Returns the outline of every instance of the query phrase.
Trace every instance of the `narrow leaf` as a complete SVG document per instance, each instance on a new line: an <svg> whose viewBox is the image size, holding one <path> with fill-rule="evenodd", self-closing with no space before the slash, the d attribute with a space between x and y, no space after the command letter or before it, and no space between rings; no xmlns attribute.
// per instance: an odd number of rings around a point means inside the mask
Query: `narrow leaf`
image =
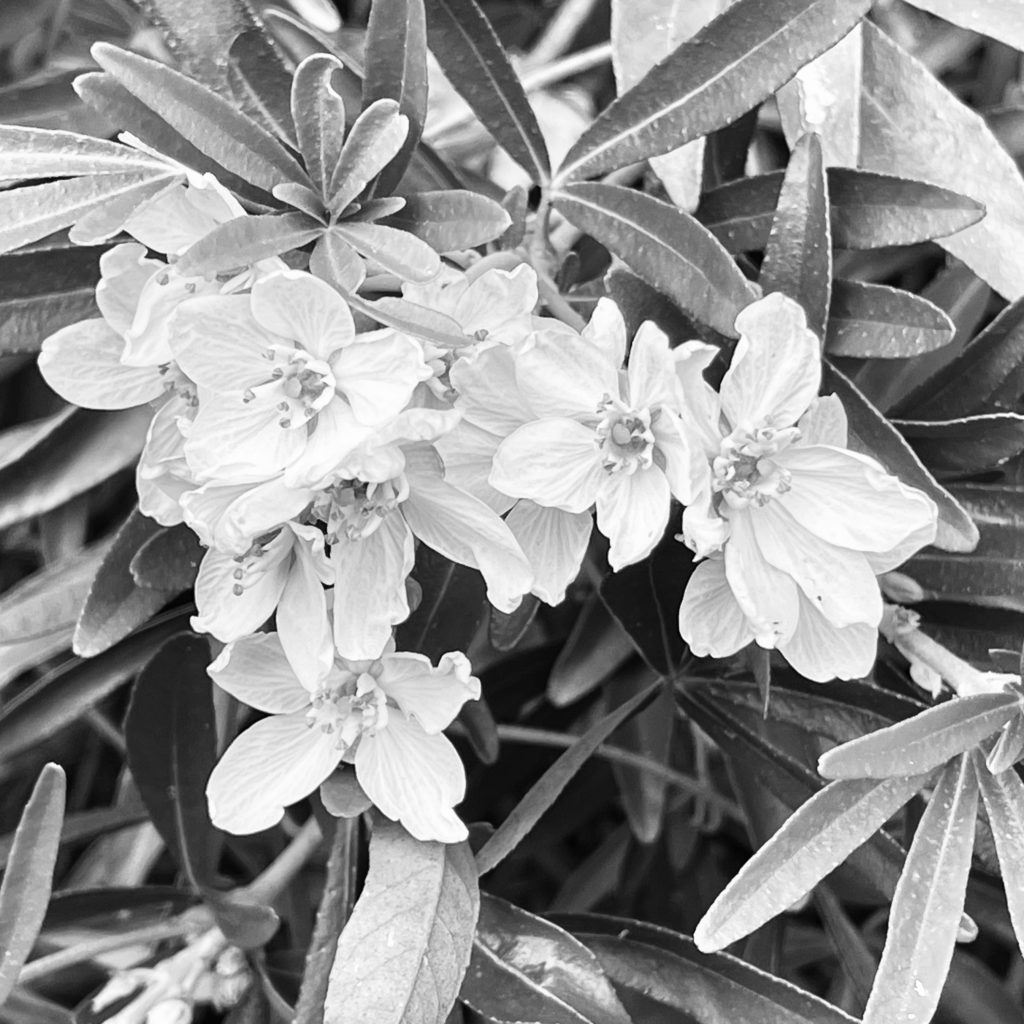
<svg viewBox="0 0 1024 1024"><path fill-rule="evenodd" d="M288 213L238 217L219 225L192 245L182 256L178 265L183 273L197 275L241 267L298 248L323 234L326 227L304 213Z"/></svg>
<svg viewBox="0 0 1024 1024"><path fill-rule="evenodd" d="M136 584L143 588L171 591L185 591L193 585L204 551L194 532L183 523L162 530L141 545L129 563L129 570Z"/></svg>
<svg viewBox="0 0 1024 1024"><path fill-rule="evenodd" d="M1014 0L974 0L969 6L952 0L913 0L914 6L972 32L987 35L1015 49L1024 50L1024 9Z"/></svg>
<svg viewBox="0 0 1024 1024"><path fill-rule="evenodd" d="M417 193L406 198L404 207L381 223L415 235L438 252L447 252L474 247L496 239L509 228L512 222L507 212L497 203L487 197L462 190Z"/></svg>
<svg viewBox="0 0 1024 1024"><path fill-rule="evenodd" d="M363 891L339 939L329 982L323 1018L324 1024L410 1024L417 1021L443 1021L454 1003L469 961L480 903L476 867L467 843L449 844L416 841L400 825L378 818L371 838L369 854L370 865Z"/></svg>
<svg viewBox="0 0 1024 1024"><path fill-rule="evenodd" d="M15 985L22 967L30 954L44 919L50 895L64 812L66 784L63 770L51 762L43 768L21 816L0 889L0 948L4 955L0 959L0 1005L6 1001Z"/></svg>
<svg viewBox="0 0 1024 1024"><path fill-rule="evenodd" d="M496 867L519 843L555 801L569 782L598 747L629 717L647 705L657 694L662 684L658 682L634 697L601 720L564 752L531 788L501 825L477 853L476 857L479 873L484 874Z"/></svg>
<svg viewBox="0 0 1024 1024"><path fill-rule="evenodd" d="M825 753L819 761L819 771L824 777L834 779L880 779L928 772L961 753L970 750L998 731L1020 712L1021 700L1018 694L1009 692L975 694L950 700L906 720L851 741Z"/></svg>
<svg viewBox="0 0 1024 1024"><path fill-rule="evenodd" d="M695 932L695 942L702 951L720 950L749 934L799 900L870 837L922 788L927 775L883 779L854 779L831 783L804 803L741 869L704 915Z"/></svg>
<svg viewBox="0 0 1024 1024"><path fill-rule="evenodd" d="M429 245L413 235L380 224L343 221L331 230L362 255L379 263L385 270L406 280L420 282L431 280L437 273L441 265L439 256Z"/></svg>
<svg viewBox="0 0 1024 1024"><path fill-rule="evenodd" d="M331 83L335 73L343 71L343 65L336 57L323 53L315 53L306 58L295 71L291 93L291 109L300 151L312 181L318 186L321 195L326 196L331 177L338 163L344 141L346 118L344 102Z"/></svg>
<svg viewBox="0 0 1024 1024"><path fill-rule="evenodd" d="M892 902L886 943L863 1019L865 1024L889 1024L897 1020L909 1024L927 1024L934 1014L948 971L963 910L974 839L979 787L969 757L965 756L949 764L942 773L917 830Z"/></svg>
<svg viewBox="0 0 1024 1024"><path fill-rule="evenodd" d="M812 132L802 136L793 149L785 174L761 269L759 281L765 294L779 290L798 301L807 315L808 326L820 337L824 331L831 290L832 261L829 207L820 139Z"/></svg>
<svg viewBox="0 0 1024 1024"><path fill-rule="evenodd" d="M240 33L231 44L226 72L231 92L244 111L292 148L296 146L295 130L289 104L292 76L278 55L271 38L263 28L254 28Z"/></svg>
<svg viewBox="0 0 1024 1024"><path fill-rule="evenodd" d="M671 298L679 307L699 321L728 336L735 337L734 320L739 311L756 297L754 290L720 243L698 221L671 205L631 189L597 183L569 184L553 196L553 205L573 223L600 242L644 280Z"/></svg>
<svg viewBox="0 0 1024 1024"><path fill-rule="evenodd" d="M1024 416L1010 412L979 415L944 421L899 420L894 423L922 460L931 470L968 475L995 468L1024 451Z"/></svg>
<svg viewBox="0 0 1024 1024"><path fill-rule="evenodd" d="M908 358L940 348L953 340L955 326L944 312L926 299L904 290L877 284L841 280L834 283L826 335L826 350L833 356L860 358Z"/></svg>
<svg viewBox="0 0 1024 1024"><path fill-rule="evenodd" d="M606 109L572 147L556 176L559 183L592 176L669 151L732 122L772 94L802 66L835 43L854 27L870 6L870 0L780 0L766 7L760 0L741 0L653 67L641 81Z"/></svg>
<svg viewBox="0 0 1024 1024"><path fill-rule="evenodd" d="M105 43L96 43L92 52L99 65L185 138L230 171L270 193L275 185L288 181L308 185L308 178L301 167L276 138L242 113L232 104L190 78L164 65Z"/></svg>
<svg viewBox="0 0 1024 1024"><path fill-rule="evenodd" d="M545 184L551 175L546 146L534 113L508 56L483 12L474 0L426 0L428 40L431 50L449 79L496 141L539 184Z"/></svg>
<svg viewBox="0 0 1024 1024"><path fill-rule="evenodd" d="M149 154L122 144L75 133L5 124L0 126L0 180L57 178L111 174L138 173L165 175L174 171L167 163Z"/></svg>

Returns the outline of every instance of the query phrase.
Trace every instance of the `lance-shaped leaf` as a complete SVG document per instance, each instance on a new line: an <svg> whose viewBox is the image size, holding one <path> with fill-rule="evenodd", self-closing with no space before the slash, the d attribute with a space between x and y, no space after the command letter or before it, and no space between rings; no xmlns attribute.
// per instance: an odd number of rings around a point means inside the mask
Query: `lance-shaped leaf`
<svg viewBox="0 0 1024 1024"><path fill-rule="evenodd" d="M340 216L399 152L408 134L409 122L399 111L397 102L389 99L381 99L367 107L354 122L345 141L336 164L331 170L325 194L327 207L332 214Z"/></svg>
<svg viewBox="0 0 1024 1024"><path fill-rule="evenodd" d="M128 91L153 111L183 137L226 169L267 192L271 192L275 185L288 181L308 185L309 180L301 166L275 137L238 110L235 105L185 75L157 62L104 43L96 43L92 51L97 63Z"/></svg>
<svg viewBox="0 0 1024 1024"><path fill-rule="evenodd" d="M183 273L199 275L245 266L300 247L322 235L326 229L324 225L305 213L294 212L283 214L270 214L238 217L219 225L192 245L181 257L179 267Z"/></svg>
<svg viewBox="0 0 1024 1024"><path fill-rule="evenodd" d="M802 136L793 149L784 177L761 269L759 281L765 294L779 291L798 301L806 313L808 325L819 337L823 336L831 291L832 260L829 207L820 141L817 135L809 133Z"/></svg>
<svg viewBox="0 0 1024 1024"><path fill-rule="evenodd" d="M925 464L932 470L969 475L995 468L1024 451L1024 415L1006 412L979 415L944 421L902 420L893 422Z"/></svg>
<svg viewBox="0 0 1024 1024"><path fill-rule="evenodd" d="M184 591L193 585L204 551L193 531L183 523L162 530L141 545L129 563L129 570L137 586L151 589Z"/></svg>
<svg viewBox="0 0 1024 1024"><path fill-rule="evenodd" d="M380 223L413 234L439 252L445 252L474 247L499 237L512 223L508 214L499 204L484 196L463 189L419 193L408 196L402 209Z"/></svg>
<svg viewBox="0 0 1024 1024"><path fill-rule="evenodd" d="M974 694L953 699L906 720L846 743L825 753L819 761L819 771L824 777L832 779L882 779L928 772L961 753L970 750L1005 726L1021 709L1021 698L1015 691Z"/></svg>
<svg viewBox="0 0 1024 1024"><path fill-rule="evenodd" d="M344 141L346 118L344 102L331 83L335 73L343 71L343 65L335 56L323 53L313 53L302 62L295 71L291 93L291 107L299 148L312 181L319 188L321 195L326 195L331 177L338 163Z"/></svg>
<svg viewBox="0 0 1024 1024"><path fill-rule="evenodd" d="M973 847L978 801L978 784L968 755L946 765L920 822L892 902L887 939L863 1019L866 1024L891 1024L895 1021L924 1024L932 1019L946 978L961 921Z"/></svg>
<svg viewBox="0 0 1024 1024"><path fill-rule="evenodd" d="M1024 9L1013 0L974 0L969 4L963 4L953 0L913 0L914 6L970 31L986 35L1002 42L1015 49L1024 50Z"/></svg>
<svg viewBox="0 0 1024 1024"><path fill-rule="evenodd" d="M952 341L955 328L948 315L928 300L906 291L882 285L854 281L838 280L834 282L826 334L826 349L830 355L857 358L908 358L940 348Z"/></svg>
<svg viewBox="0 0 1024 1024"><path fill-rule="evenodd" d="M801 67L849 32L870 7L870 0L780 0L767 6L759 0L741 0L656 65L644 78L603 112L570 150L557 175L558 183L592 176L666 152L730 123L773 93Z"/></svg>
<svg viewBox="0 0 1024 1024"><path fill-rule="evenodd" d="M168 173L171 169L167 163L152 155L125 145L71 132L3 124L0 128L0 180L55 178L137 172Z"/></svg>
<svg viewBox="0 0 1024 1024"><path fill-rule="evenodd" d="M467 843L449 844L416 841L400 825L377 818L368 852L370 865L363 891L339 939L329 982L323 1018L324 1024L405 1024L422 1021L443 1021L454 1003L469 961L480 903L476 866Z"/></svg>
<svg viewBox="0 0 1024 1024"><path fill-rule="evenodd" d="M864 249L913 244L950 235L978 222L984 215L984 205L961 194L925 182L850 168L828 167L826 172L833 243L837 248ZM776 171L730 182L705 193L695 215L708 227L731 253L765 248L785 172Z"/></svg>
<svg viewBox="0 0 1024 1024"><path fill-rule="evenodd" d="M380 98L397 100L399 112L409 120L409 131L399 153L380 175L376 188L377 194L390 195L400 181L421 137L427 109L427 93L428 89L426 20L423 0L376 0L371 7L366 40L366 71L363 88L364 108Z"/></svg>
<svg viewBox="0 0 1024 1024"><path fill-rule="evenodd" d="M596 957L585 945L558 926L486 893L481 899L480 918L470 966L459 997L491 1024L508 1024L527 1020L534 1024L633 1024Z"/></svg>
<svg viewBox="0 0 1024 1024"><path fill-rule="evenodd" d="M1024 845L1024 783L1013 769L994 774L989 770L981 753L977 751L973 756L975 771L989 820L1005 887L1007 906L1019 946L1024 950L1024 858L1020 855Z"/></svg>
<svg viewBox="0 0 1024 1024"><path fill-rule="evenodd" d="M553 206L571 222L600 242L649 284L665 294L695 319L730 337L736 337L734 322L739 311L757 297L754 289L719 242L697 221L674 206L631 189L598 183L569 184L553 195Z"/></svg>
<svg viewBox="0 0 1024 1024"><path fill-rule="evenodd" d="M627 701L613 712L602 719L565 751L531 788L505 820L477 853L477 864L481 875L497 866L519 843L555 801L570 781L594 752L622 723L649 703L663 685L659 682Z"/></svg>
<svg viewBox="0 0 1024 1024"><path fill-rule="evenodd" d="M1024 714L1020 714L1013 719L1000 733L985 759L987 768L994 776L1009 770L1024 757Z"/></svg>
<svg viewBox="0 0 1024 1024"><path fill-rule="evenodd" d="M290 96L292 76L279 55L272 39L261 26L241 32L231 44L226 74L230 91L245 112L292 148L296 148L296 137L290 109Z"/></svg>
<svg viewBox="0 0 1024 1024"><path fill-rule="evenodd" d="M16 983L20 972L33 947L45 916L52 886L52 878L59 846L64 811L66 783L63 770L52 762L43 768L22 814L0 888L0 949L4 950L0 964L0 1004L6 1001Z"/></svg>
<svg viewBox="0 0 1024 1024"><path fill-rule="evenodd" d="M926 775L885 779L858 779L833 782L806 801L744 866L715 901L697 927L694 938L699 948L705 951L720 950L751 933L796 902L873 835L891 817L916 794L926 780Z"/></svg>
<svg viewBox="0 0 1024 1024"><path fill-rule="evenodd" d="M405 280L420 282L432 280L442 265L439 256L429 245L413 235L381 224L352 221L343 221L332 227L332 233L345 241L362 255L374 261L386 270Z"/></svg>
<svg viewBox="0 0 1024 1024"><path fill-rule="evenodd" d="M488 20L474 0L426 0L428 39L430 47L449 80L501 147L540 184L545 184L551 175L546 146L535 116L514 68Z"/></svg>
<svg viewBox="0 0 1024 1024"><path fill-rule="evenodd" d="M960 503L934 479L899 433L847 378L825 359L823 365L822 394L836 393L841 400L848 417L850 432L850 447L870 455L905 483L923 490L938 506L938 525L935 546L948 551L969 552L977 546L979 538L978 529Z"/></svg>

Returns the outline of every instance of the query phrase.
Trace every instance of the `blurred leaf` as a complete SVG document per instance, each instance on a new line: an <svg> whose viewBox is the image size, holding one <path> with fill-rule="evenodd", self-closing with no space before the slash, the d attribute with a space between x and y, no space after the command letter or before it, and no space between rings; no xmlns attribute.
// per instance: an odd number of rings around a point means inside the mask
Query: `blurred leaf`
<svg viewBox="0 0 1024 1024"><path fill-rule="evenodd" d="M501 652L512 650L519 644L533 623L540 606L540 600L532 594L526 594L518 606L512 613L504 613L491 606L488 627L488 637L492 647Z"/></svg>
<svg viewBox="0 0 1024 1024"><path fill-rule="evenodd" d="M268 906L247 902L244 898L228 893L222 893L206 888L202 894L205 902L209 907L218 926L231 944L242 949L258 949L265 945L279 928L280 920L275 910Z"/></svg>
<svg viewBox="0 0 1024 1024"><path fill-rule="evenodd" d="M914 6L971 31L990 36L1018 50L1024 50L1024 9L1014 0L974 0L969 6L951 0L911 0Z"/></svg>
<svg viewBox="0 0 1024 1024"><path fill-rule="evenodd" d="M103 700L139 671L165 639L187 627L188 613L172 612L155 621L111 649L90 660L74 659L57 667L5 705L0 712L0 750L5 758L12 758L54 736L58 731L79 720L84 712Z"/></svg>
<svg viewBox="0 0 1024 1024"><path fill-rule="evenodd" d="M658 683L631 698L592 727L561 755L531 788L477 853L476 862L481 876L493 869L514 849L555 801L570 781L599 746L626 720L654 699L662 685Z"/></svg>
<svg viewBox="0 0 1024 1024"><path fill-rule="evenodd" d="M931 470L968 475L995 468L1024 451L1024 416L1014 413L993 413L942 421L901 420L893 422L922 460Z"/></svg>
<svg viewBox="0 0 1024 1024"><path fill-rule="evenodd" d="M617 263L613 264L604 279L608 294L618 305L625 321L627 337L632 337L644 321L651 320L671 338L704 338L713 333L715 342L722 337L703 325L696 323L673 302L647 283Z"/></svg>
<svg viewBox="0 0 1024 1024"><path fill-rule="evenodd" d="M75 653L82 657L92 657L111 647L148 619L175 595L178 591L143 588L137 585L130 571L130 564L142 545L159 533L163 527L135 509L118 531L94 579L76 625L73 646Z"/></svg>
<svg viewBox="0 0 1024 1024"><path fill-rule="evenodd" d="M42 770L21 816L0 889L0 949L4 950L0 969L0 1004L6 1001L17 981L21 969L32 950L44 918L51 890L64 811L66 786L64 770L54 764L47 764Z"/></svg>
<svg viewBox="0 0 1024 1024"><path fill-rule="evenodd" d="M163 530L143 542L129 563L129 570L136 585L144 588L176 592L188 590L194 583L200 562L205 552L192 530L183 523Z"/></svg>
<svg viewBox="0 0 1024 1024"><path fill-rule="evenodd" d="M242 267L302 246L324 234L326 227L305 213L292 212L281 214L269 214L234 218L219 225L191 245L181 257L178 265L183 273L200 275Z"/></svg>
<svg viewBox="0 0 1024 1024"><path fill-rule="evenodd" d="M602 112L571 149L556 176L559 183L589 177L670 151L729 123L771 95L803 65L843 37L870 8L870 0L778 0L768 8L759 0L741 0L654 66L643 79Z"/></svg>
<svg viewBox="0 0 1024 1024"><path fill-rule="evenodd" d="M851 281L838 280L834 283L826 336L826 349L831 356L865 358L907 358L942 347L953 340L954 325L944 312L924 298L903 290L882 285Z"/></svg>
<svg viewBox="0 0 1024 1024"><path fill-rule="evenodd" d="M111 914L119 914L123 919L140 918L144 915L155 917L183 911L195 903L195 897L172 886L160 885L141 885L137 886L108 887L76 890L64 890L53 895L49 903L43 927L47 929L57 929L79 925L97 919L102 919ZM70 814L66 819L60 842L65 843Z"/></svg>
<svg viewBox="0 0 1024 1024"><path fill-rule="evenodd" d="M276 185L288 182L308 185L309 181L303 169L274 136L243 114L232 104L185 75L157 62L103 43L93 46L93 55L102 68L134 96L140 100L186 139L228 170L268 192Z"/></svg>
<svg viewBox="0 0 1024 1024"><path fill-rule="evenodd" d="M786 169L761 268L759 282L765 294L780 291L799 302L806 314L809 327L821 338L824 333L832 283L832 251L828 199L819 137L811 132L802 136L794 147Z"/></svg>
<svg viewBox="0 0 1024 1024"><path fill-rule="evenodd" d="M0 471L30 456L74 415L74 406L64 405L56 412L45 417L18 424L0 432Z"/></svg>
<svg viewBox="0 0 1024 1024"><path fill-rule="evenodd" d="M863 1018L865 1024L889 1024L893 1021L927 1024L935 1011L948 970L963 909L974 838L979 788L968 755L945 766L916 832L892 902L887 940Z"/></svg>
<svg viewBox="0 0 1024 1024"><path fill-rule="evenodd" d="M627 919L594 914L556 915L556 921L575 935L594 952L638 1024L734 1024L760 1022L775 1024L853 1024L853 1019L834 1006L796 986L728 954L700 952L689 937L663 927Z"/></svg>
<svg viewBox="0 0 1024 1024"><path fill-rule="evenodd" d="M372 803L360 786L353 770L346 768L339 768L328 777L321 785L319 791L324 807L332 816L347 819L357 817L372 808Z"/></svg>
<svg viewBox="0 0 1024 1024"><path fill-rule="evenodd" d="M986 756L986 764L990 772L997 775L1012 768L1024 755L1024 714L1019 714L1000 733L996 742Z"/></svg>
<svg viewBox="0 0 1024 1024"><path fill-rule="evenodd" d="M850 168L828 167L826 173L833 245L846 249L867 249L913 244L955 233L977 222L984 214L984 207L973 199L925 182ZM783 180L782 170L729 182L704 194L695 215L731 253L764 249Z"/></svg>
<svg viewBox="0 0 1024 1024"><path fill-rule="evenodd" d="M969 751L1007 724L1021 710L1021 696L1014 692L974 694L955 698L920 713L914 717L853 740L822 755L818 766L821 774L828 779L880 779L928 772L963 752Z"/></svg>
<svg viewBox="0 0 1024 1024"><path fill-rule="evenodd" d="M133 464L144 443L146 430L152 417L152 409L144 408L119 411L101 411L77 409L34 449L31 457L0 469L0 529L54 509Z"/></svg>
<svg viewBox="0 0 1024 1024"><path fill-rule="evenodd" d="M376 188L377 194L390 195L399 183L420 140L427 111L427 30L423 0L376 0L371 6L365 46L366 73L363 88L363 109L379 99L392 99L398 102L399 113L409 118L409 131L399 153L380 174Z"/></svg>
<svg viewBox="0 0 1024 1024"><path fill-rule="evenodd" d="M476 867L467 843L420 842L412 838L402 826L378 817L370 840L369 869L363 891L339 939L324 1006L324 1024L413 1024L420 1021L442 1021L453 1005L468 964L480 905Z"/></svg>
<svg viewBox="0 0 1024 1024"><path fill-rule="evenodd" d="M470 965L459 997L490 1024L528 1021L532 1024L633 1024L594 955L583 944L558 926L493 896L482 895L479 926Z"/></svg>
<svg viewBox="0 0 1024 1024"><path fill-rule="evenodd" d="M428 45L450 81L498 144L540 184L545 184L550 176L549 160L545 142L521 83L488 19L474 0L426 0Z"/></svg>
<svg viewBox="0 0 1024 1024"><path fill-rule="evenodd" d="M794 904L881 828L927 782L927 775L886 779L853 779L830 783L804 803L744 866L706 913L695 931L695 939L701 950L719 950L748 935Z"/></svg>
<svg viewBox="0 0 1024 1024"><path fill-rule="evenodd" d="M439 252L447 252L474 247L496 239L508 228L511 222L507 213L494 201L478 194L463 190L414 193L405 198L405 207L379 223L413 234Z"/></svg>
<svg viewBox="0 0 1024 1024"><path fill-rule="evenodd" d="M579 228L595 238L649 284L665 294L685 312L729 337L735 337L734 321L740 309L754 299L755 292L726 251L701 224L679 209L632 189L599 183L568 184L553 195L553 206Z"/></svg>
<svg viewBox="0 0 1024 1024"><path fill-rule="evenodd" d="M475 700L467 701L460 710L456 720L464 727L466 737L478 759L485 764L492 764L497 761L500 750L500 741L495 720L485 697L481 697Z"/></svg>
<svg viewBox="0 0 1024 1024"><path fill-rule="evenodd" d="M90 176L143 174L166 175L172 171L166 162L130 146L77 133L3 124L0 128L0 180L59 178Z"/></svg>
<svg viewBox="0 0 1024 1024"><path fill-rule="evenodd" d="M886 420L842 373L825 360L823 364L822 394L836 393L842 402L848 417L850 433L849 447L873 457L904 483L924 491L938 505L938 529L934 545L944 550L962 552L972 551L978 545L979 531L965 510L950 492L937 483L896 429Z"/></svg>

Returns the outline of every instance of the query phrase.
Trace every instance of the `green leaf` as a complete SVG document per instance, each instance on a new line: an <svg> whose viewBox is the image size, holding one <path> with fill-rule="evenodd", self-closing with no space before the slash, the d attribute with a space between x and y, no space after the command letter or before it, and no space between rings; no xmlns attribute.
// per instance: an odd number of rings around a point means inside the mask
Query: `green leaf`
<svg viewBox="0 0 1024 1024"><path fill-rule="evenodd" d="M238 217L219 225L193 244L182 256L178 265L183 273L199 275L245 266L300 247L324 234L326 227L303 212Z"/></svg>
<svg viewBox="0 0 1024 1024"><path fill-rule="evenodd" d="M245 112L292 148L296 148L295 128L290 109L291 75L278 54L271 37L262 27L245 30L231 44L226 74L230 91Z"/></svg>
<svg viewBox="0 0 1024 1024"><path fill-rule="evenodd" d="M808 325L820 338L824 333L832 283L832 260L829 207L820 140L816 134L809 133L802 136L793 149L784 177L760 272L759 282L765 294L779 291L798 301L807 315Z"/></svg>
<svg viewBox="0 0 1024 1024"><path fill-rule="evenodd" d="M678 208L631 189L597 183L569 184L552 196L553 206L579 228L594 237L649 284L658 289L697 320L730 337L735 337L734 320L739 311L757 296L754 289L719 242L698 222Z"/></svg>
<svg viewBox="0 0 1024 1024"><path fill-rule="evenodd" d="M973 756L974 768L990 824L1005 888L1007 906L1019 946L1024 950L1024 859L1020 856L1024 846L1024 783L1012 768L993 775L989 770L981 753L977 751Z"/></svg>
<svg viewBox="0 0 1024 1024"><path fill-rule="evenodd" d="M205 787L218 755L211 682L206 670L211 660L209 641L187 632L165 642L142 669L135 684L123 727L129 767L152 821L194 890L200 891L215 881L221 836L211 823L206 804Z"/></svg>
<svg viewBox="0 0 1024 1024"><path fill-rule="evenodd" d="M912 0L914 6L970 31L987 35L1015 49L1024 50L1024 9L1014 0L975 0L967 5L951 0Z"/></svg>
<svg viewBox="0 0 1024 1024"><path fill-rule="evenodd" d="M826 171L833 245L846 249L865 249L914 244L955 233L979 221L984 215L984 205L958 193L925 182L849 168L829 167ZM705 193L695 215L732 253L764 249L784 177L782 170L729 182Z"/></svg>
<svg viewBox="0 0 1024 1024"><path fill-rule="evenodd" d="M476 867L467 843L451 844L415 841L400 825L377 818L370 843L369 869L363 891L338 942L324 1009L323 1024L415 1024L421 1021L443 1021L453 1005L468 964L480 905Z"/></svg>
<svg viewBox="0 0 1024 1024"><path fill-rule="evenodd" d="M96 43L92 51L97 63L120 84L190 142L226 169L267 192L271 192L274 186L287 181L308 185L309 180L303 169L274 136L236 109L235 105L188 77L164 65L105 43Z"/></svg>
<svg viewBox="0 0 1024 1024"><path fill-rule="evenodd" d="M969 757L965 756L947 765L940 777L917 830L892 902L886 943L863 1019L865 1024L891 1024L894 1020L910 1024L927 1024L936 1009L952 956L963 910L974 839L979 787Z"/></svg>
<svg viewBox="0 0 1024 1024"><path fill-rule="evenodd" d="M332 175L339 161L344 141L346 118L344 102L331 83L335 73L343 71L343 65L336 57L322 53L311 55L300 64L294 75L291 94L291 108L299 145L308 173L323 197L327 195Z"/></svg>
<svg viewBox="0 0 1024 1024"><path fill-rule="evenodd" d="M604 110L571 148L556 176L558 183L589 177L673 150L684 143L727 125L771 95L803 65L848 33L871 6L869 0L779 0L767 7L759 0L741 0L658 63L639 83Z"/></svg>
<svg viewBox="0 0 1024 1024"><path fill-rule="evenodd" d="M136 585L149 589L181 592L192 587L205 551L192 530L183 523L162 530L142 543L129 564L129 570Z"/></svg>
<svg viewBox="0 0 1024 1024"><path fill-rule="evenodd" d="M592 951L560 927L500 899L484 894L481 901L479 925L470 966L459 997L491 1024L529 1021L533 1024L633 1024Z"/></svg>
<svg viewBox="0 0 1024 1024"><path fill-rule="evenodd" d="M720 950L751 933L795 903L875 833L923 787L928 775L885 779L851 779L831 783L804 803L743 867L707 911L695 931L695 941L702 951Z"/></svg>
<svg viewBox="0 0 1024 1024"><path fill-rule="evenodd" d="M487 18L474 0L426 0L428 40L430 48L449 80L497 142L539 184L546 184L550 177L550 165L546 146L532 108L507 54Z"/></svg>
<svg viewBox="0 0 1024 1024"><path fill-rule="evenodd" d="M174 171L167 163L151 155L125 145L67 131L57 131L5 124L0 126L0 179L36 179L135 173L166 175Z"/></svg>
<svg viewBox="0 0 1024 1024"><path fill-rule="evenodd" d="M64 771L52 762L43 768L21 817L0 889L0 949L4 950L0 969L0 1005L6 1001L17 982L21 969L32 950L44 918L50 895L64 811L66 786Z"/></svg>
<svg viewBox="0 0 1024 1024"><path fill-rule="evenodd" d="M377 262L387 271L407 280L419 282L432 280L440 268L441 262L437 254L427 243L408 233L376 223L362 223L350 220L340 222L333 227L332 232L345 241L362 255Z"/></svg>
<svg viewBox="0 0 1024 1024"><path fill-rule="evenodd" d="M949 551L970 552L978 545L979 531L955 497L934 479L898 432L849 380L825 359L823 365L822 394L835 393L841 400L848 417L850 433L850 447L873 457L904 483L923 490L938 505L938 530L934 546Z"/></svg>
<svg viewBox="0 0 1024 1024"><path fill-rule="evenodd" d="M649 923L595 914L555 915L555 921L574 934L594 952L637 1024L718 1024L761 1021L773 1024L853 1024L853 1018L834 1006L791 983L725 953L703 954L688 936Z"/></svg>
<svg viewBox="0 0 1024 1024"><path fill-rule="evenodd" d="M853 281L837 280L834 284L826 335L826 349L831 356L862 358L908 358L940 348L953 340L954 326L949 317L939 308L922 297L903 290L882 285Z"/></svg>
<svg viewBox="0 0 1024 1024"><path fill-rule="evenodd" d="M518 607L510 613L505 613L491 606L488 624L488 638L491 645L496 651L503 652L513 650L523 639L533 623L540 608L540 599L532 594L526 594L523 598Z"/></svg>
<svg viewBox="0 0 1024 1024"><path fill-rule="evenodd" d="M392 99L398 102L400 114L408 118L409 130L400 152L381 173L376 188L377 194L390 195L399 183L420 140L427 111L427 30L423 0L375 0L371 6L365 48L366 73L363 88L364 109L380 98Z"/></svg>
<svg viewBox="0 0 1024 1024"><path fill-rule="evenodd" d="M1021 710L1021 698L1017 693L1000 692L976 694L955 698L918 714L912 718L851 741L825 753L819 761L819 771L826 779L882 779L928 772L961 753L970 750L1005 726Z"/></svg>
<svg viewBox="0 0 1024 1024"><path fill-rule="evenodd" d="M405 206L398 212L381 221L385 225L413 234L440 253L475 247L496 239L511 226L511 218L499 204L484 196L464 190L452 190L419 193L405 197Z"/></svg>
<svg viewBox="0 0 1024 1024"><path fill-rule="evenodd" d="M73 642L75 653L82 657L92 657L110 648L147 620L178 591L141 588L135 582L130 571L131 561L142 546L162 529L160 525L135 509L118 531L97 572L77 622Z"/></svg>
<svg viewBox="0 0 1024 1024"><path fill-rule="evenodd" d="M177 175L162 168L158 170L140 170L64 179L0 191L0 252L6 252L28 244L69 226L104 204L125 197L138 196L140 201L145 194L173 181Z"/></svg>
<svg viewBox="0 0 1024 1024"><path fill-rule="evenodd" d="M479 874L484 874L496 867L519 843L555 801L568 783L599 746L624 722L654 699L663 684L659 682L633 697L593 726L559 757L532 787L478 852L476 858Z"/></svg>
<svg viewBox="0 0 1024 1024"><path fill-rule="evenodd" d="M893 422L930 470L968 475L995 468L1024 451L1024 416L1016 413L993 413L942 421L902 420Z"/></svg>

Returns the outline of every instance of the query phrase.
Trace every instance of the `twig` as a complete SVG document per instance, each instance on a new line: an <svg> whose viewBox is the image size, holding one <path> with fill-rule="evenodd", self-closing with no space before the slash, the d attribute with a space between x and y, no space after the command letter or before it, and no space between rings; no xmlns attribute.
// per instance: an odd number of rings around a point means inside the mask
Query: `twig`
<svg viewBox="0 0 1024 1024"><path fill-rule="evenodd" d="M261 904L270 903L291 883L319 847L323 837L319 826L315 818L310 817L282 853L251 883L235 892L239 898Z"/></svg>

